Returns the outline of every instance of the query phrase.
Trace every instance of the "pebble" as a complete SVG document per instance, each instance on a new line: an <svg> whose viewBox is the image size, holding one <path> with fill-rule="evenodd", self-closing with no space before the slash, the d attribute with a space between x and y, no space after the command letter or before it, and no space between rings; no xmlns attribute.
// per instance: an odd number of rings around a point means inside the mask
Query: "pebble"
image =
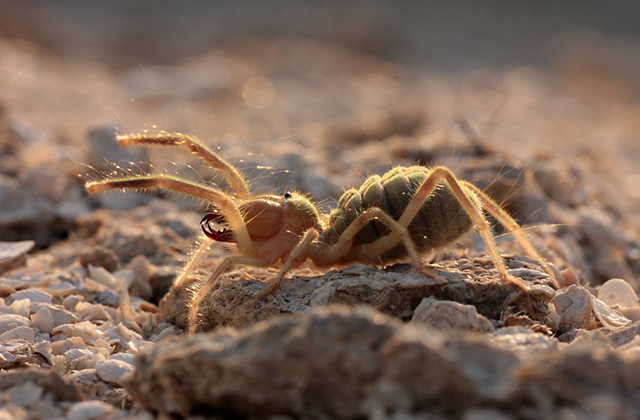
<svg viewBox="0 0 640 420"><path fill-rule="evenodd" d="M0 335L8 331L21 326L30 326L31 322L29 319L23 316L14 314L4 314L0 316Z"/></svg>
<svg viewBox="0 0 640 420"><path fill-rule="evenodd" d="M36 243L30 239L25 241L13 242L0 242L0 273L19 267L26 265L27 256L28 252L32 250Z"/></svg>
<svg viewBox="0 0 640 420"><path fill-rule="evenodd" d="M80 337L86 343L92 345L99 339L105 338L105 334L98 330L95 324L88 321L83 321L75 324L66 324L56 327L51 330L51 335L64 334L71 337L74 336Z"/></svg>
<svg viewBox="0 0 640 420"><path fill-rule="evenodd" d="M33 329L29 327L25 326L20 326L0 334L0 342L4 342L10 340L22 340L26 341L30 343L34 343L35 337L35 333Z"/></svg>
<svg viewBox="0 0 640 420"><path fill-rule="evenodd" d="M37 287L42 285L47 282L43 276L37 276L33 277L26 277L16 278L0 277L0 294L7 295L12 293L19 289L29 287Z"/></svg>
<svg viewBox="0 0 640 420"><path fill-rule="evenodd" d="M30 288L25 290L20 290L12 294L12 297L14 301L25 299L28 299L32 302L51 303L52 299L52 295L42 290Z"/></svg>
<svg viewBox="0 0 640 420"><path fill-rule="evenodd" d="M63 301L62 304L66 309L71 311L75 310L76 306L81 300L79 296L77 295L69 295L71 296L67 296Z"/></svg>
<svg viewBox="0 0 640 420"><path fill-rule="evenodd" d="M49 333L55 326L54 320L50 310L47 307L43 307L34 314L33 314L31 318L32 322L32 327L36 328L42 332Z"/></svg>
<svg viewBox="0 0 640 420"><path fill-rule="evenodd" d="M603 284L598 293L598 299L610 306L617 305L626 308L630 308L638 306L638 296L630 285L625 280L618 278L607 280L604 284Z"/></svg>
<svg viewBox="0 0 640 420"><path fill-rule="evenodd" d="M10 313L16 314L24 317L28 318L31 313L31 305L29 299L24 299L15 301L9 306Z"/></svg>
<svg viewBox="0 0 640 420"><path fill-rule="evenodd" d="M54 325L54 327L65 324L73 323L80 320L76 314L69 311L59 305L48 303L35 303L31 305L31 311L36 312L43 308L46 308L50 311Z"/></svg>
<svg viewBox="0 0 640 420"><path fill-rule="evenodd" d="M597 327L593 316L592 295L584 288L576 285L572 285L567 288L562 289L552 300L550 306L553 305L552 313L551 317L558 322L558 328L560 332L567 332L577 328L586 329L588 330Z"/></svg>
<svg viewBox="0 0 640 420"><path fill-rule="evenodd" d="M118 290L122 286L122 282L116 277L103 267L99 266L94 266L90 264L87 266L90 278L114 290Z"/></svg>
<svg viewBox="0 0 640 420"><path fill-rule="evenodd" d="M88 252L84 253L80 255L80 264L84 267L91 265L95 267L102 267L110 272L114 272L120 268L120 263L116 254L111 250L100 246L96 246Z"/></svg>
<svg viewBox="0 0 640 420"><path fill-rule="evenodd" d="M124 353L120 352L122 353L117 353L113 355L108 359L111 360L116 360L124 362L129 364L134 365L135 358L135 354L131 353Z"/></svg>
<svg viewBox="0 0 640 420"><path fill-rule="evenodd" d="M96 372L101 379L107 382L114 383L123 387L124 383L123 380L126 374L134 370L134 366L129 363L112 357L106 360L99 362L95 365Z"/></svg>
<svg viewBox="0 0 640 420"><path fill-rule="evenodd" d="M0 341L0 369L4 369L14 365L23 363L30 359L35 351L35 347L34 345L23 340L10 340L8 341Z"/></svg>
<svg viewBox="0 0 640 420"><path fill-rule="evenodd" d="M112 328L107 329L104 333L107 337L107 341L111 343L116 343L126 349L130 348L129 342L132 340L137 340L142 339L142 336L133 331L132 331L120 323Z"/></svg>
<svg viewBox="0 0 640 420"><path fill-rule="evenodd" d="M54 296L63 296L65 297L77 291L77 289L74 285L67 281L63 280L54 284L50 284L46 287L46 291Z"/></svg>
<svg viewBox="0 0 640 420"><path fill-rule="evenodd" d="M10 398L13 403L23 407L26 407L34 403L40 399L44 391L44 389L31 381L27 381L19 385L12 387L6 391Z"/></svg>
<svg viewBox="0 0 640 420"><path fill-rule="evenodd" d="M99 401L84 401L74 404L69 410L66 415L67 420L90 420L107 418L108 415L111 414L114 408L112 405Z"/></svg>
<svg viewBox="0 0 640 420"><path fill-rule="evenodd" d="M475 331L483 333L488 333L495 332L495 328L487 318L477 313L475 306L462 304L452 301L440 301L432 297L423 299L416 309L410 323L424 323L441 330L446 331L458 330L461 331Z"/></svg>

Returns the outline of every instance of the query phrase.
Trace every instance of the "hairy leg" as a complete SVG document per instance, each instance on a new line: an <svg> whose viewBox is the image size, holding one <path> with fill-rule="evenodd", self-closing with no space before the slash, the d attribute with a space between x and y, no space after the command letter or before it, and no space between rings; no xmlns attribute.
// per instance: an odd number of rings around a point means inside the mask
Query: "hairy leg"
<svg viewBox="0 0 640 420"><path fill-rule="evenodd" d="M290 269L299 265L308 258L308 251L311 245L319 236L319 232L315 229L309 229L304 235L298 244L286 258L282 267L277 276L269 281L269 286L267 287L256 296L256 300L260 300L271 294L280 287L284 277Z"/></svg>
<svg viewBox="0 0 640 420"><path fill-rule="evenodd" d="M546 272L555 280L558 287L560 286L559 279L556 278L556 274L549 266L541 255L536 250L528 239L527 239L518 223L503 209L477 187L475 185L465 182L466 186L474 191L481 202L484 209L496 218L507 230L513 234L515 238L527 254L532 258L540 262Z"/></svg>
<svg viewBox="0 0 640 420"><path fill-rule="evenodd" d="M181 288L183 285L189 273L193 272L200 259L205 252L209 249L213 242L213 241L205 236L203 236L201 243L191 256L187 264L183 268L180 273L173 282L173 286L176 288Z"/></svg>
<svg viewBox="0 0 640 420"><path fill-rule="evenodd" d="M150 145L173 146L184 147L222 173L229 184L233 189L239 199L245 200L251 197L247 183L239 172L228 162L194 136L188 134L160 132L161 133L135 133L117 136L118 144L122 147L126 147L132 145Z"/></svg>
<svg viewBox="0 0 640 420"><path fill-rule="evenodd" d="M314 263L320 266L329 266L345 258L349 261L367 261L381 255L402 242L411 258L412 264L417 270L440 283L446 283L445 279L438 275L435 271L424 266L414 243L408 230L379 208L369 208L355 219L339 237L337 243L323 248L318 248L309 253ZM377 220L383 223L391 230L391 234L382 237L371 243L353 246L353 240L357 233L372 220Z"/></svg>
<svg viewBox="0 0 640 420"><path fill-rule="evenodd" d="M189 305L189 314L188 318L189 324L188 330L190 335L195 334L196 330L197 318L199 306L204 297L215 285L222 274L232 265L239 264L261 267L271 266L271 262L257 258L252 258L237 256L232 256L224 259L215 271L202 285L194 296Z"/></svg>
<svg viewBox="0 0 640 420"><path fill-rule="evenodd" d="M448 185L466 212L472 220L487 246L489 253L500 276L503 280L516 286L527 293L535 293L529 284L513 276L509 275L498 250L488 222L475 202L475 194L480 190L475 187L468 187L472 184L461 181L446 167L435 167L429 176L418 189L399 220L400 225L407 226L415 218L423 204L429 197L438 183L444 180ZM480 196L482 204L491 200L483 192ZM504 220L503 211L498 213ZM536 253L537 257L542 261L541 257ZM534 248L529 243L530 249ZM523 237L524 241L529 242Z"/></svg>
<svg viewBox="0 0 640 420"><path fill-rule="evenodd" d="M126 176L98 181L89 182L84 186L89 194L93 194L112 189L143 189L160 188L189 195L206 200L220 209L227 219L235 236L236 242L242 253L247 256L252 257L257 254L257 248L251 239L245 222L236 204L233 199L220 190L195 181L188 180L177 176L166 174L159 174L155 175Z"/></svg>

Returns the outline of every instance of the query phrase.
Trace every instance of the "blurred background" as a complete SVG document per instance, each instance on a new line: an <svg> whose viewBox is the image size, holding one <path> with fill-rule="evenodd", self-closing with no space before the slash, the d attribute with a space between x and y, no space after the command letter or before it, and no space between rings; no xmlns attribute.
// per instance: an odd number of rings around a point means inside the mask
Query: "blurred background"
<svg viewBox="0 0 640 420"><path fill-rule="evenodd" d="M273 38L294 36L334 42L379 56L402 65L425 67L432 71L456 72L481 67L496 69L530 65L545 69L554 67L564 51L564 44L581 37L592 42L608 43L607 48L622 49L636 43L639 35L640 4L631 0L612 2L599 1L585 2L576 0L527 2L454 0L443 2L408 1L398 2L381 0L345 2L339 1L260 1L252 0L203 2L195 1L176 2L152 0L88 2L77 0L54 1L1 1L0 34L4 39L25 39L62 58L95 60L115 70L143 64L170 64L220 48L244 37Z"/></svg>

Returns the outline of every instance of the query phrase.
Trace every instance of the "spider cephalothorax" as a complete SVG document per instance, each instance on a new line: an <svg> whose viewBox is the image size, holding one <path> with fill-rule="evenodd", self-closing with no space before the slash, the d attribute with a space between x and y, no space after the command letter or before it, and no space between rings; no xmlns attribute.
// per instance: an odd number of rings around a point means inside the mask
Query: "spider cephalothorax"
<svg viewBox="0 0 640 420"><path fill-rule="evenodd" d="M499 254L483 211L487 211L512 233L528 255L541 263L547 273L557 280L555 273L527 240L520 227L511 216L473 184L460 180L446 167L429 168L421 166L397 167L382 176L375 175L368 178L360 188L347 190L340 199L336 208L329 215L320 215L312 201L298 192L289 192L283 195L252 195L244 179L235 168L193 136L177 133L164 133L157 134L135 134L118 136L119 145L143 144L185 147L224 175L232 191L227 193L217 187L167 174L124 176L86 183L86 190L91 194L111 189L131 188L135 189L162 188L187 194L208 201L215 209L200 221L206 238L215 241L236 243L239 254L225 258L196 294L190 304L189 327L191 334L195 331L198 307L202 299L220 277L231 265L241 264L265 267L280 263L280 272L256 298L263 298L276 290L289 270L309 259L320 268L355 262L368 263L382 263L408 256L416 269L427 276L443 281L435 272L421 263L420 254L447 246L475 227L485 242L500 277L527 293L537 293L526 282L509 274ZM197 250L181 275L175 280L174 287L179 288L210 243L205 241Z"/></svg>

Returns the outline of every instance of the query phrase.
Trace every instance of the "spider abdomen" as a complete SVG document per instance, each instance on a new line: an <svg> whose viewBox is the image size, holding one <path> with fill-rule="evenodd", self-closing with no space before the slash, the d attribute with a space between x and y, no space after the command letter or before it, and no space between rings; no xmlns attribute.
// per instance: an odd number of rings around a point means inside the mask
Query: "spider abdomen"
<svg viewBox="0 0 640 420"><path fill-rule="evenodd" d="M329 217L330 226L324 230L322 240L329 245L337 243L339 237L356 218L367 209L377 207L395 220L399 220L415 193L431 173L431 169L423 166L413 166L411 167L397 167L381 176L375 175L368 178L359 189L350 189L343 194L338 203L338 207L332 211ZM445 181L441 181L420 209L417 215L409 225L408 230L419 252L425 252L443 247L458 239L472 228L473 222ZM389 228L379 221L372 221L360 230L354 238L353 246L370 243L390 233ZM387 251L376 259L383 261L387 261L407 256L406 248L401 244ZM479 205L473 196L475 205L479 209Z"/></svg>

